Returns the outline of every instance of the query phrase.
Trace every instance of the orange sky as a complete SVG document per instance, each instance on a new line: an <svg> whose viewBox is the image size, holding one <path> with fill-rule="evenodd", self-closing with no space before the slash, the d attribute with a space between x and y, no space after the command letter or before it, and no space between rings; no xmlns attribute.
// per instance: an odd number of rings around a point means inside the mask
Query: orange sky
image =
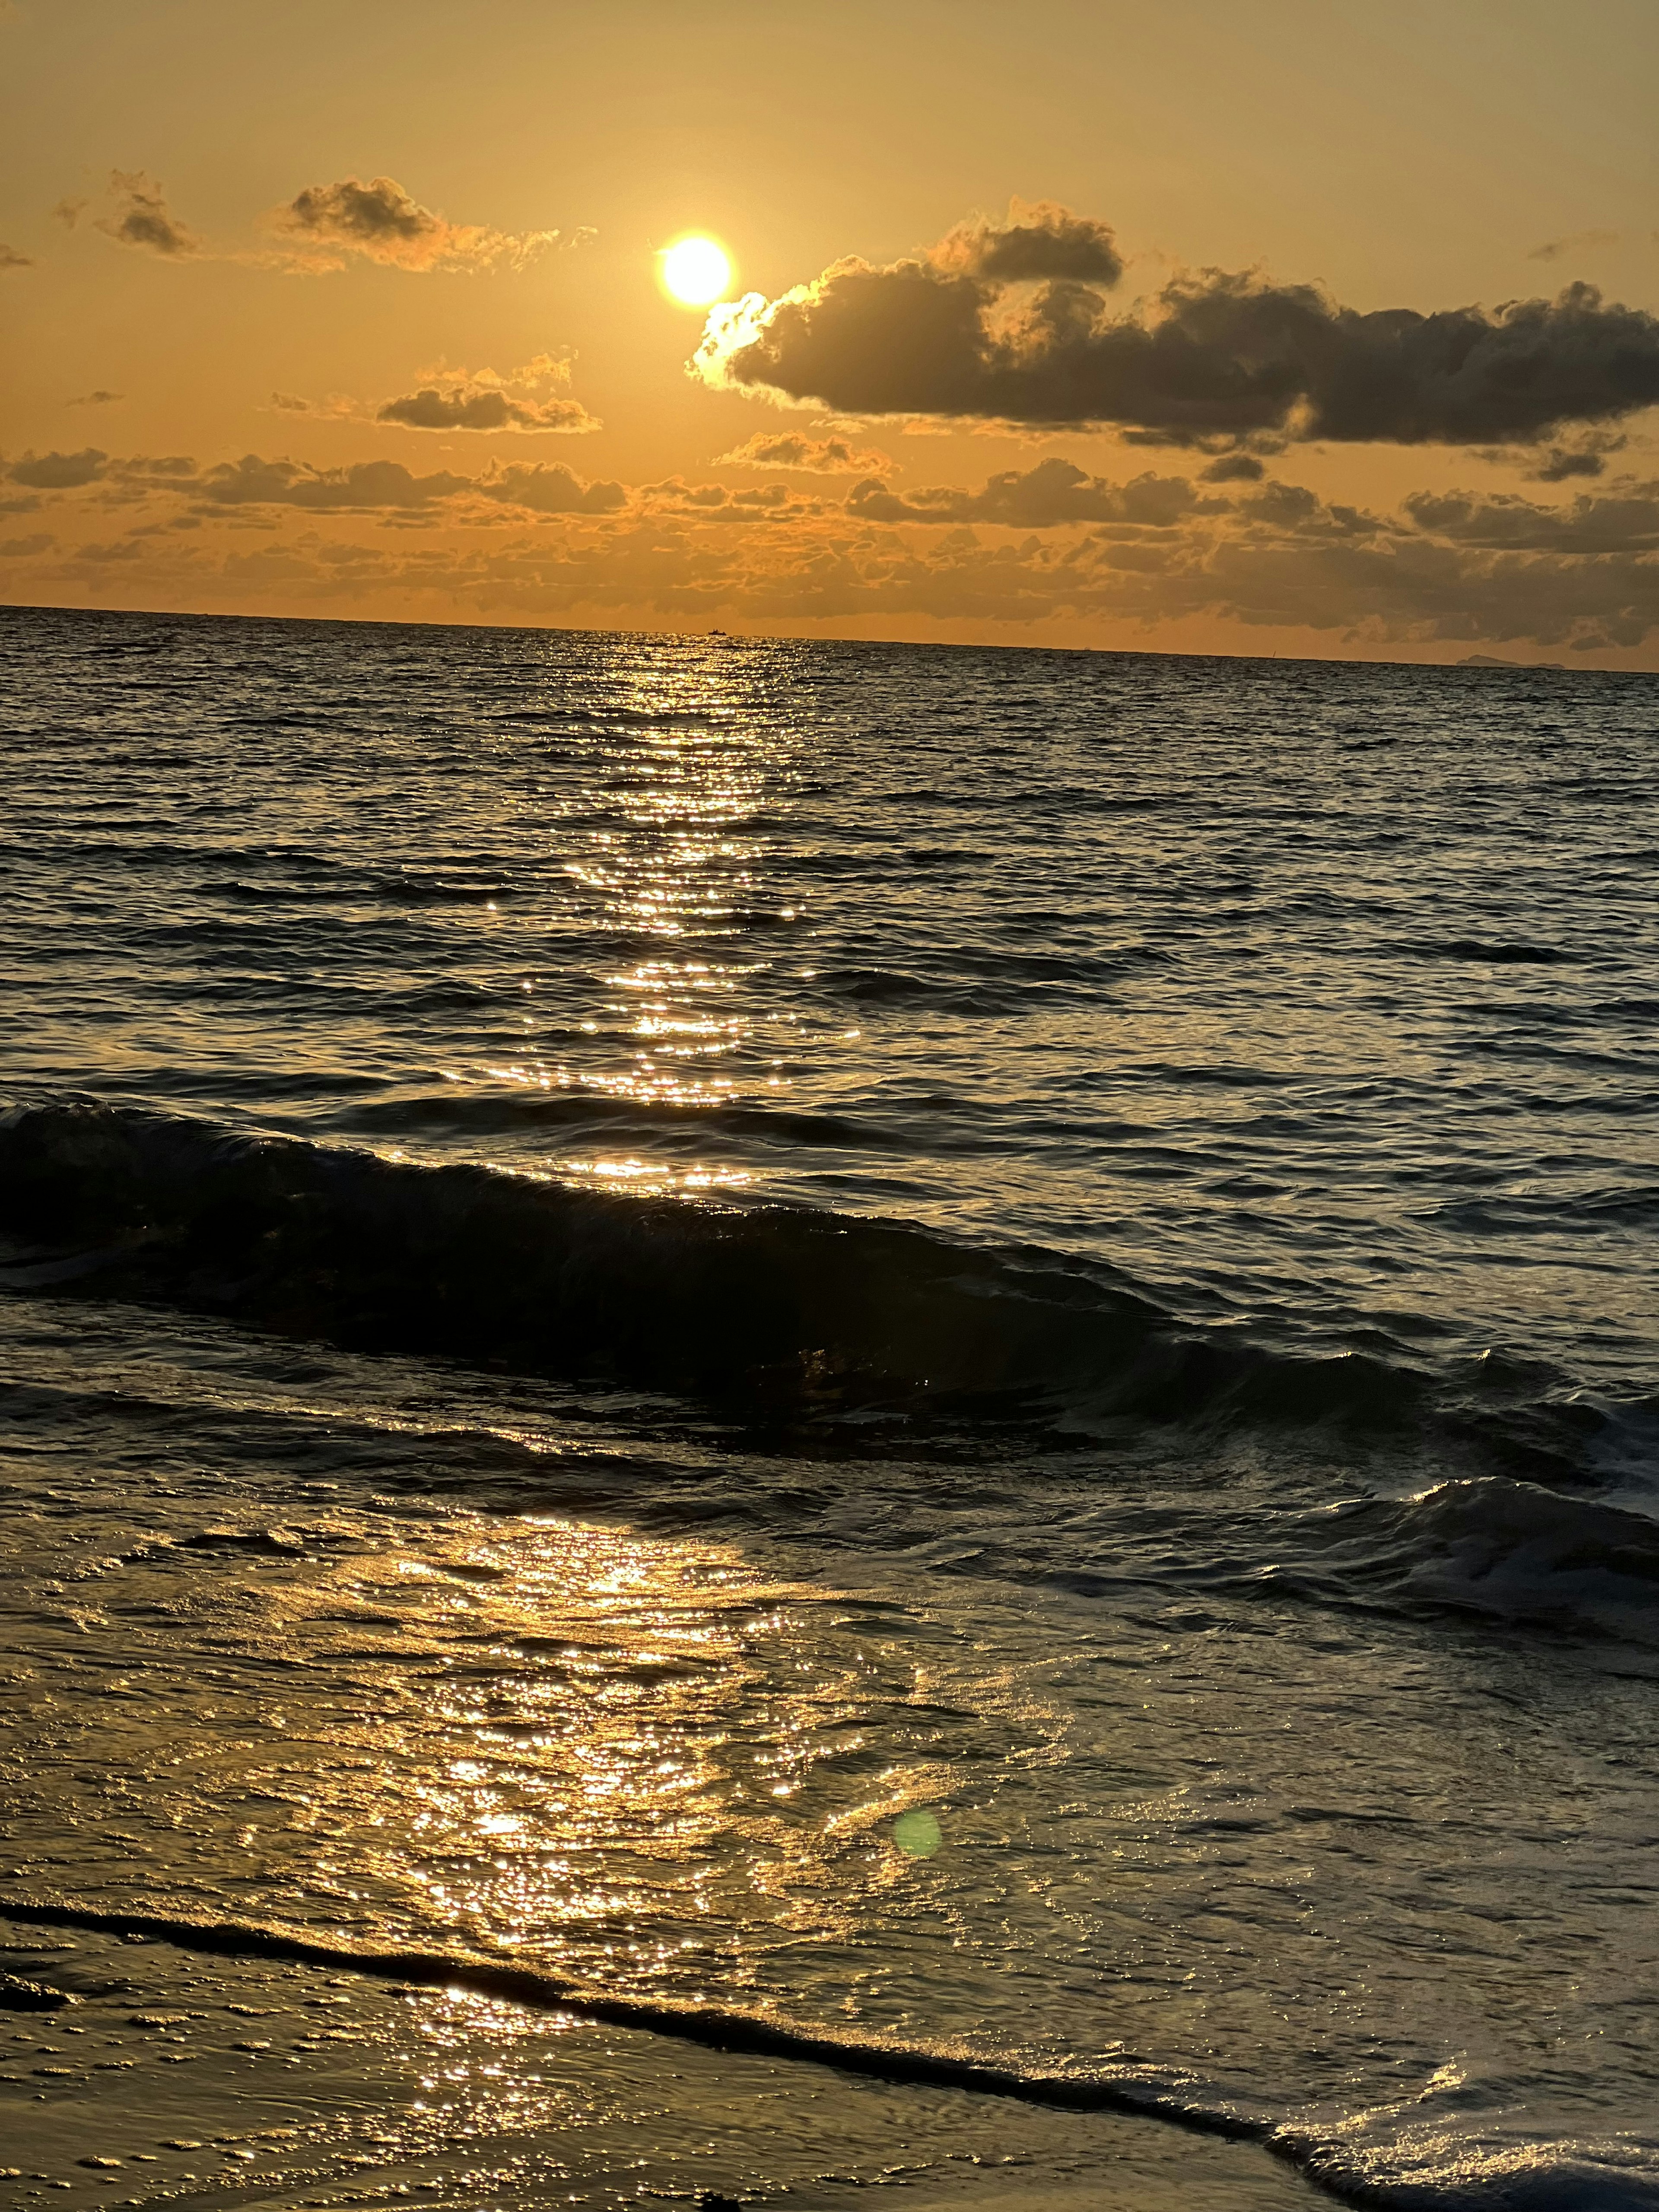
<svg viewBox="0 0 1659 2212"><path fill-rule="evenodd" d="M974 217L997 239L1017 196L1110 231L1124 270L1085 298L1088 314L1157 331L1183 271L1249 272L1256 289L1313 285L1344 308L1439 313L1597 286L1602 304L1540 343L1643 346L1659 302L1659 17L1648 0L1432 0L1382 9L1338 0L1032 0L1029 5L614 0L601 9L523 0L289 0L278 10L184 0L0 0L0 307L6 335L0 441L0 599L21 603L1457 659L1468 652L1659 668L1659 468L1651 405L1595 398L1543 428L1326 435L1310 401L1269 434L1146 444L1133 422L961 414L947 377L890 413L755 382L723 390L686 373L703 323L658 287L656 252L686 230L724 241L740 289L770 303L848 258L939 276L939 243ZM1037 289L988 280L988 328L1029 313ZM801 376L818 379L831 342L821 287ZM1634 341L1604 319L1613 302L1637 312Z"/></svg>

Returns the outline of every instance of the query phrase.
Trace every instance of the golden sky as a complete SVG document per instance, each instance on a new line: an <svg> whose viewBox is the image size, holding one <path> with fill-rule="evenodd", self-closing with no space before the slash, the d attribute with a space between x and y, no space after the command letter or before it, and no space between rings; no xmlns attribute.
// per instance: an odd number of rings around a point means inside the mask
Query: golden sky
<svg viewBox="0 0 1659 2212"><path fill-rule="evenodd" d="M1659 668L1659 12L1650 0L0 0L0 598L13 603L1447 659L1471 653ZM709 323L660 285L662 251L687 234L720 242L733 276Z"/></svg>

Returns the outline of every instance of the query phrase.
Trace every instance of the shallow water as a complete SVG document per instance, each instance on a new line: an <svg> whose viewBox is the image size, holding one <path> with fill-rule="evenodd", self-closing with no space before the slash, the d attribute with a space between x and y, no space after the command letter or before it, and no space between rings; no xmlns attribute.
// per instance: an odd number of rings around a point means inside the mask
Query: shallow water
<svg viewBox="0 0 1659 2212"><path fill-rule="evenodd" d="M1656 1510L1653 679L14 613L4 617L15 998L0 1158L8 1250L0 1598L8 1615L4 1906L273 1929L337 1949L508 1961L559 1986L860 2051L899 2081L928 2051L1079 2099L1232 2129L1336 2191L1385 2203L1656 2203ZM757 2128L738 2191L785 2186L775 2142Z"/></svg>

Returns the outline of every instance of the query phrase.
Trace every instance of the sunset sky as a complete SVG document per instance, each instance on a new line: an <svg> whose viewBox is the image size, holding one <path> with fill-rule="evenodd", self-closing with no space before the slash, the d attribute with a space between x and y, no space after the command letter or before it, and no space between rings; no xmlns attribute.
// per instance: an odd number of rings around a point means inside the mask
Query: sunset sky
<svg viewBox="0 0 1659 2212"><path fill-rule="evenodd" d="M1448 660L1473 653L1617 667L1659 667L1659 17L1650 0L611 0L605 7L454 0L0 0L0 599L23 604ZM708 316L665 290L662 252L687 236L717 242L732 273Z"/></svg>

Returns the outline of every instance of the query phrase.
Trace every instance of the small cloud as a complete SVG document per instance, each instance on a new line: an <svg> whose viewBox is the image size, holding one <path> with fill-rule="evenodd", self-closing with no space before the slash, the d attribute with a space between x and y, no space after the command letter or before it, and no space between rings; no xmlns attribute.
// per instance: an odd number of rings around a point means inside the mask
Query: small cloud
<svg viewBox="0 0 1659 2212"><path fill-rule="evenodd" d="M329 184L308 185L270 219L289 253L289 266L297 272L320 273L340 269L349 254L412 272L493 270L501 267L521 269L562 240L556 229L509 234L483 226L457 224L418 203L394 179L383 175L367 181L352 175ZM578 232L568 243L578 243L591 233Z"/></svg>
<svg viewBox="0 0 1659 2212"><path fill-rule="evenodd" d="M957 227L932 249L928 259L939 269L999 283L1073 282L1112 288L1121 279L1125 266L1111 228L1097 219L1078 216L1054 202L1024 203L1015 198L1004 225L975 217Z"/></svg>
<svg viewBox="0 0 1659 2212"><path fill-rule="evenodd" d="M430 386L387 402L377 410L375 420L415 429L488 432L507 430L584 433L603 426L576 400L556 398L540 402L515 399L497 387L444 391Z"/></svg>
<svg viewBox="0 0 1659 2212"><path fill-rule="evenodd" d="M1200 471L1200 480L1213 483L1242 482L1259 482L1266 473L1264 463L1249 454L1240 452L1223 454Z"/></svg>
<svg viewBox="0 0 1659 2212"><path fill-rule="evenodd" d="M95 227L124 245L152 251L166 258L185 258L200 252L200 239L169 213L160 186L143 172L125 173L112 172L110 187L117 204L110 215L99 220Z"/></svg>
<svg viewBox="0 0 1659 2212"><path fill-rule="evenodd" d="M33 258L4 244L0 244L0 269L30 267L35 265Z"/></svg>
<svg viewBox="0 0 1659 2212"><path fill-rule="evenodd" d="M1614 230L1592 228L1547 241L1528 251L1525 258L1546 263L1554 261L1571 252L1611 246L1620 241L1620 234Z"/></svg>
<svg viewBox="0 0 1659 2212"><path fill-rule="evenodd" d="M562 464L517 463L495 470L477 481L475 489L491 500L545 514L612 514L625 505L627 495L622 484L613 482L585 482Z"/></svg>
<svg viewBox="0 0 1659 2212"><path fill-rule="evenodd" d="M64 404L69 406L94 406L118 403L125 396L117 392L100 388L85 394L71 398Z"/></svg>
<svg viewBox="0 0 1659 2212"><path fill-rule="evenodd" d="M37 489L60 489L77 488L97 480L106 474L109 458L102 450L88 448L70 454L53 451L39 456L30 452L11 465L6 472L12 482Z"/></svg>
<svg viewBox="0 0 1659 2212"><path fill-rule="evenodd" d="M1527 472L1531 480L1544 483L1557 483L1576 478L1598 477L1604 473L1607 456L1624 450L1630 441L1622 434L1591 432L1583 433L1575 442L1553 444L1536 466Z"/></svg>
<svg viewBox="0 0 1659 2212"><path fill-rule="evenodd" d="M62 222L67 228L74 229L80 216L91 203L85 198L66 198L59 202L49 211L50 218Z"/></svg>
<svg viewBox="0 0 1659 2212"><path fill-rule="evenodd" d="M440 366L422 371L416 390L383 401L362 401L341 393L315 403L291 394L273 393L271 404L278 411L310 414L320 418L369 422L422 431L489 433L503 431L578 434L600 429L602 424L580 404L558 389L569 382L569 364L567 359L545 353L505 374L486 367L475 371Z"/></svg>
<svg viewBox="0 0 1659 2212"><path fill-rule="evenodd" d="M896 465L890 454L872 447L854 447L845 437L812 439L799 434L756 433L738 447L717 458L716 463L827 475L850 474L863 477L890 474Z"/></svg>
<svg viewBox="0 0 1659 2212"><path fill-rule="evenodd" d="M249 454L236 463L222 463L210 470L195 488L198 495L222 507L283 505L319 510L423 508L469 488L469 479L447 472L417 477L400 464L382 460L324 470L283 459L270 460Z"/></svg>

